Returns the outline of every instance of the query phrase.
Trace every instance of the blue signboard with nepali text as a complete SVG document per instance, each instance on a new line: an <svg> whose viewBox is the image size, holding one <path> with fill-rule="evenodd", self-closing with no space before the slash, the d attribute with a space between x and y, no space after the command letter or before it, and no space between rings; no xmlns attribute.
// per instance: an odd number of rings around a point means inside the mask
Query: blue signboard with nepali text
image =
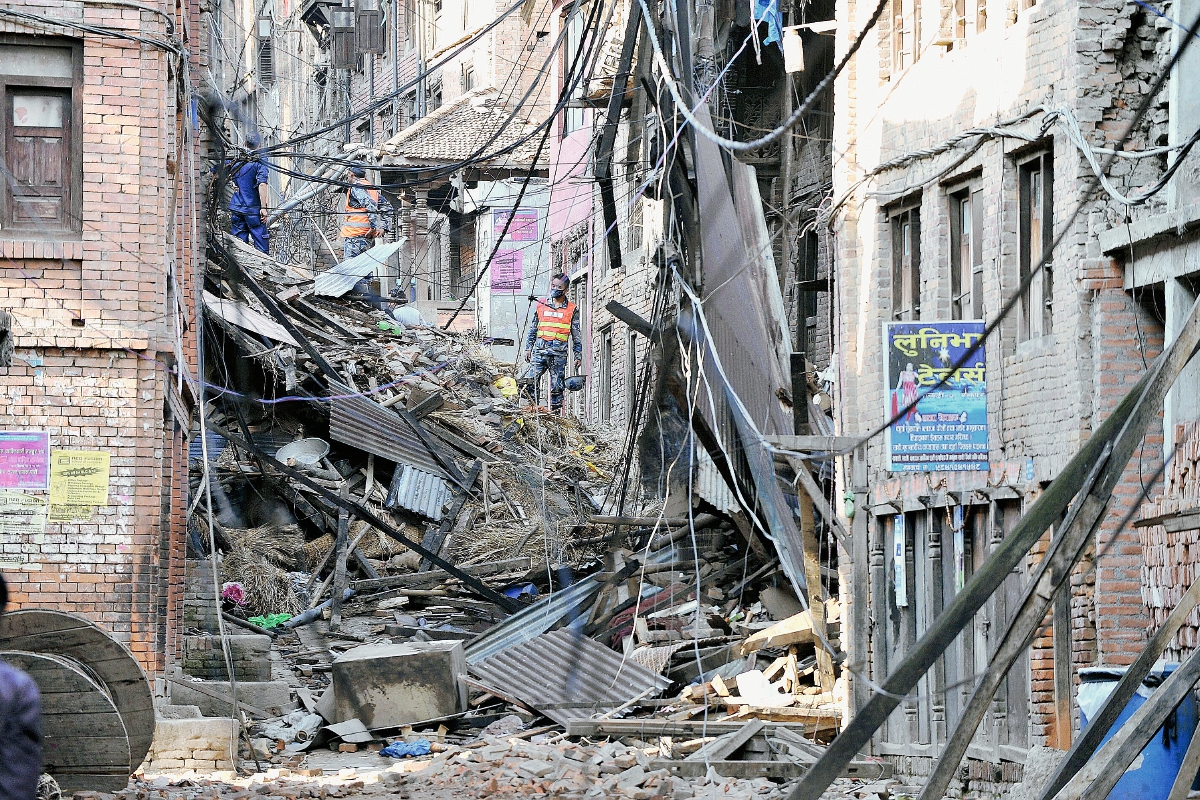
<svg viewBox="0 0 1200 800"><path fill-rule="evenodd" d="M960 471L988 469L988 443L985 352L982 346L956 371L951 369L975 343L983 339L984 323L980 321L951 321L947 322L890 322L884 324L886 409L887 418L895 421L889 426L887 451L890 471Z"/></svg>

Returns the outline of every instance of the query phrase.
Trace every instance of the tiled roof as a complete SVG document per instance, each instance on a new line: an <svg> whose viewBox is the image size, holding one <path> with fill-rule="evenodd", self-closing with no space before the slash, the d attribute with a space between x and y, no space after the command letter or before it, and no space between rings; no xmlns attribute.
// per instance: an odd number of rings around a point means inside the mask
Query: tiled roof
<svg viewBox="0 0 1200 800"><path fill-rule="evenodd" d="M511 115L495 89L484 89L471 92L439 108L399 133L382 146L380 155L385 163L422 162L453 163L471 158L482 149L485 156L505 149L528 135L534 126L522 118L515 119L496 136L502 125ZM490 159L490 163L507 163L530 164L534 159L540 137L535 136L514 149Z"/></svg>

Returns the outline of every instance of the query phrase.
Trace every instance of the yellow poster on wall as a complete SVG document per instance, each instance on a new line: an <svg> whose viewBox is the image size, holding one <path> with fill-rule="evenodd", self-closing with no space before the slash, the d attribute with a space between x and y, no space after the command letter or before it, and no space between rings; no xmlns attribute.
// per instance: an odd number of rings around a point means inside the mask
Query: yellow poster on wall
<svg viewBox="0 0 1200 800"><path fill-rule="evenodd" d="M110 454L104 451L85 451L51 450L50 505L91 506L108 506Z"/></svg>

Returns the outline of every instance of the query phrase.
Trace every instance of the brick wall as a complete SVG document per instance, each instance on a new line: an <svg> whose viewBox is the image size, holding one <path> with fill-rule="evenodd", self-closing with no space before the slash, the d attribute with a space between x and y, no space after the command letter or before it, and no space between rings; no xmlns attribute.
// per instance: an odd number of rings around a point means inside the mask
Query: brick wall
<svg viewBox="0 0 1200 800"><path fill-rule="evenodd" d="M183 139L184 110L177 105L180 75L161 49L113 37L85 35L83 41L82 140L82 232L65 240L41 231L19 238L10 233L0 238L0 307L13 316L16 354L12 368L0 370L0 428L48 430L52 449L104 450L111 454L109 505L98 508L89 522L49 523L43 535L0 535L0 549L23 566L8 573L15 608L50 608L85 615L128 646L151 675L161 672L177 652L183 543L184 438L168 408L167 392L176 366L195 376L191 286L197 246L191 222L198 208L187 176L199 171L197 142ZM163 17L135 9L67 3L16 3L14 7L57 20L74 20L167 40ZM16 35L51 35L79 41L80 32L47 24L3 22L0 31ZM199 30L196 4L181 2L170 9L176 31ZM186 41L194 68L205 64L200 41Z"/></svg>
<svg viewBox="0 0 1200 800"><path fill-rule="evenodd" d="M950 318L949 193L969 183L983 201L984 311L990 321L1017 287L1019 257L1017 164L1041 147L1053 150L1054 230L1065 234L1054 256L1054 330L1049 334L1020 342L1014 314L987 344L991 473L963 473L948 479L951 484L989 492L999 483L1011 485L1028 506L1131 387L1163 346L1163 323L1149 301L1144 304L1122 291L1121 271L1099 254L1094 234L1122 219L1114 202L1084 196L1092 171L1059 127L1051 127L1041 141L985 139L976 147L933 148L965 130L1015 119L1039 107L1071 109L1084 135L1099 147L1114 142L1123 131L1170 43L1159 23L1111 0L1044 0L1025 10L999 0L987 3L987 30L947 48L931 45L916 63L901 71L891 63L889 31L882 22L835 88L834 179L834 229L837 296L837 345L841 376L835 403L843 432L868 431L885 421L881 327L890 317L892 302L889 210L901 201L920 205L922 320ZM1142 480L1153 474L1162 458L1162 425L1154 424L1124 474L1096 543L1072 575L1072 666L1129 663L1144 642L1147 619L1140 598L1140 546L1132 530L1116 534L1116 523L1136 499ZM1030 652L1031 745L1064 745L1054 739L1052 628L1047 627ZM874 496L911 503L932 490L886 472L882 437L867 446ZM1157 158L1123 164L1116 174L1122 191L1151 184L1163 169ZM839 6L839 53L844 51L874 5ZM1164 143L1166 115L1157 99L1155 109L1129 146L1132 150ZM911 153L917 158L875 174L875 166ZM942 8L931 8L923 21L927 31L936 27ZM1041 115L1034 113L1020 130L1036 136ZM1065 227L1080 200L1086 201L1085 212ZM997 482L996 465L1015 466ZM1044 550L1044 540L1029 558L1030 568ZM943 475L930 476L935 494ZM1032 460L1032 477L1020 468Z"/></svg>

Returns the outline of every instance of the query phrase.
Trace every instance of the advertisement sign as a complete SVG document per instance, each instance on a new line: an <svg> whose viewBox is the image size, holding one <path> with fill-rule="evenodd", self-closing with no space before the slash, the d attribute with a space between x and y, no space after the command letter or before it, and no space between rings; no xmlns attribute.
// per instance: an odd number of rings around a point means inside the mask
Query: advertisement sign
<svg viewBox="0 0 1200 800"><path fill-rule="evenodd" d="M50 471L49 460L50 454L49 433L40 431L0 431L0 489L29 490L45 490L49 487Z"/></svg>
<svg viewBox="0 0 1200 800"><path fill-rule="evenodd" d="M520 292L522 285L523 260L521 251L501 249L493 257L490 270L491 288L493 292Z"/></svg>
<svg viewBox="0 0 1200 800"><path fill-rule="evenodd" d="M45 533L47 522L47 502L45 498L10 490L0 490L0 534L24 536L32 536Z"/></svg>
<svg viewBox="0 0 1200 800"><path fill-rule="evenodd" d="M54 450L51 455L50 502L52 506L108 506L110 454L104 451L84 451Z"/></svg>
<svg viewBox="0 0 1200 800"><path fill-rule="evenodd" d="M950 369L972 345L983 338L984 323L980 321L953 321L949 322L890 322L884 324L886 418L893 419L907 408L906 412L889 427L887 451L890 471L959 471L988 469L988 452L985 351L982 347L957 372ZM946 383L935 390L939 382L948 376Z"/></svg>
<svg viewBox="0 0 1200 800"><path fill-rule="evenodd" d="M507 238L514 242L538 241L538 210L533 210L517 210L513 216L512 222L508 226ZM493 218L495 235L499 236L503 230L510 212L504 211L495 213Z"/></svg>

